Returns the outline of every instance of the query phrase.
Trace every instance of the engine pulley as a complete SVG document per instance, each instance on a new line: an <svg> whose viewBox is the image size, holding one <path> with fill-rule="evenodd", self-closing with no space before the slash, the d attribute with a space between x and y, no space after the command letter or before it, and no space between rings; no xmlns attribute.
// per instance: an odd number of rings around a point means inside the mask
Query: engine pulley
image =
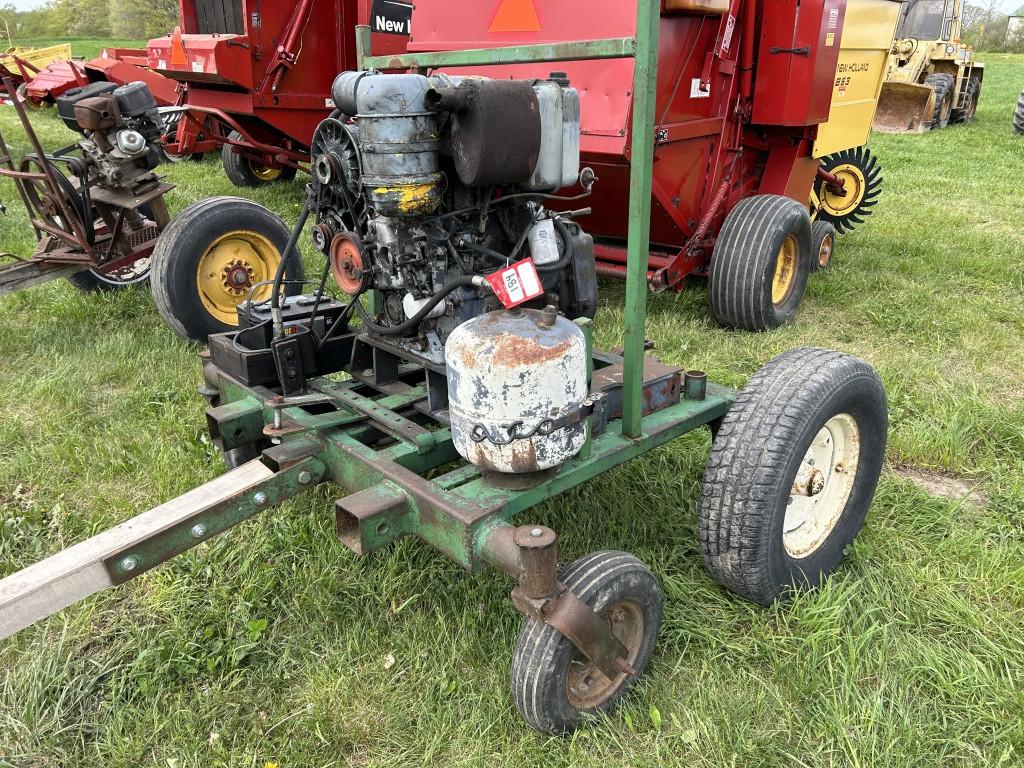
<svg viewBox="0 0 1024 768"><path fill-rule="evenodd" d="M330 266L333 278L341 290L349 296L356 296L363 290L367 274L365 267L364 250L362 244L354 234L347 232L343 232L336 235L332 241L330 249Z"/></svg>

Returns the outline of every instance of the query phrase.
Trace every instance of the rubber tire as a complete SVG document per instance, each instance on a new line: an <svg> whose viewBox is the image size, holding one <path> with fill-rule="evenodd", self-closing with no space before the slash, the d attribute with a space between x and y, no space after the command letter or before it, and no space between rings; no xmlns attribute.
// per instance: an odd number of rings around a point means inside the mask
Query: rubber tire
<svg viewBox="0 0 1024 768"><path fill-rule="evenodd" d="M662 619L662 592L656 578L639 559L625 552L605 551L588 555L567 566L560 575L560 580L578 597L599 612L624 599L630 599L642 607L645 617L644 633L634 665L635 673L626 677L608 700L597 708L582 712L571 705L566 694L566 677L571 661L578 652L569 640L552 627L532 619L525 619L515 647L511 670L511 688L516 705L526 722L536 730L556 735L568 733L578 727L584 714L612 711L647 666L655 645Z"/></svg>
<svg viewBox="0 0 1024 768"><path fill-rule="evenodd" d="M17 94L21 97L25 106L28 111L43 111L51 108L55 105L49 101L35 102L29 97L27 83L22 83L16 87Z"/></svg>
<svg viewBox="0 0 1024 768"><path fill-rule="evenodd" d="M709 275L709 299L712 313L718 322L726 327L752 331L770 330L790 322L795 316L805 291L811 266L811 222L806 206L786 197L771 195L761 195L745 199L735 206L726 219L714 248ZM796 281L787 299L777 308L772 301L772 282L779 253L786 238L791 234L795 235L799 251Z"/></svg>
<svg viewBox="0 0 1024 768"><path fill-rule="evenodd" d="M952 75L937 73L928 76L925 80L924 84L932 88L935 93L936 101L931 123L931 130L940 130L948 127L952 117L952 108L949 112L949 117L943 120L944 105L955 98L955 90L956 80Z"/></svg>
<svg viewBox="0 0 1024 768"><path fill-rule="evenodd" d="M161 234L154 250L150 278L150 283L156 307L169 327L181 337L205 343L209 335L234 330L235 326L229 326L211 315L202 304L195 281L199 260L211 242L224 233L236 229L250 229L269 237L280 253L284 251L290 236L288 228L278 216L257 203L241 198L222 196L200 201L183 210ZM305 277L297 249L289 260L285 275L288 280L300 280ZM301 291L302 285L286 285L285 295L298 295Z"/></svg>
<svg viewBox="0 0 1024 768"><path fill-rule="evenodd" d="M768 605L795 589L815 588L840 565L845 551L862 527L875 492L883 463L887 433L888 412L885 391L877 374L867 363L848 355L829 350L807 348L790 351L771 361L752 378L724 419L714 443L704 476L698 515L698 536L707 569L719 583L753 603ZM792 560L783 546L783 524L794 478L813 438L831 417L846 412L858 423L861 441L857 475L845 508L830 535L807 557Z"/></svg>
<svg viewBox="0 0 1024 768"><path fill-rule="evenodd" d="M287 166L283 167L279 176L271 181L261 179L253 173L248 161L244 156L238 153L232 144L226 143L222 145L221 155L223 167L228 178L235 186L244 187L255 187L293 180L296 175L296 168ZM236 131L232 131L227 138L234 141L240 141L244 138Z"/></svg>
<svg viewBox="0 0 1024 768"><path fill-rule="evenodd" d="M144 285L149 281L149 271L143 278L131 283L112 283L101 280L97 277L92 269L85 269L70 275L66 278L75 288L84 293L105 292L117 291ZM154 220L154 213L150 205L146 204L139 207L140 212L148 219Z"/></svg>
<svg viewBox="0 0 1024 768"><path fill-rule="evenodd" d="M828 270L831 266L832 260L835 254L836 239L837 235L836 229L830 222L818 220L813 222L812 226L811 265L811 271L815 272ZM832 237L832 250L827 262L821 265L820 259L820 255L823 244L827 237Z"/></svg>
<svg viewBox="0 0 1024 768"><path fill-rule="evenodd" d="M1018 99L1013 120L1013 125L1014 133L1018 135L1024 135L1024 91L1022 91Z"/></svg>
<svg viewBox="0 0 1024 768"><path fill-rule="evenodd" d="M981 82L977 77L971 77L968 82L966 101L963 108L953 110L951 116L951 124L966 124L972 122L976 115L978 100L980 96Z"/></svg>

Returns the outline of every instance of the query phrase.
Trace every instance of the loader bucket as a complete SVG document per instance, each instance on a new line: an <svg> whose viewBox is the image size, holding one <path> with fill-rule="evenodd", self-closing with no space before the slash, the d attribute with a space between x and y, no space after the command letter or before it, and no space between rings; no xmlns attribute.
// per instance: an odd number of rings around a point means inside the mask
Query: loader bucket
<svg viewBox="0 0 1024 768"><path fill-rule="evenodd" d="M883 85L876 112L873 125L874 130L885 133L923 133L930 130L935 107L935 94L933 89L924 85L888 82Z"/></svg>

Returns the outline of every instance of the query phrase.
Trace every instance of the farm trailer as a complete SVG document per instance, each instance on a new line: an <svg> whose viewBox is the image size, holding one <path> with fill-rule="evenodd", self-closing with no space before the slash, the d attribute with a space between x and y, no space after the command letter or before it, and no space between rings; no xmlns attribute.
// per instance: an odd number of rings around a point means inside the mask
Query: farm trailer
<svg viewBox="0 0 1024 768"><path fill-rule="evenodd" d="M711 311L726 326L757 330L775 327L794 317L811 271L830 264L836 234L859 224L876 203L881 178L875 161L865 149L901 3L880 0L660 0L660 55L657 82L649 284L653 290L680 289L689 275L708 276ZM584 0L497 0L462 4L454 14L449 3L419 3L413 9L409 52L452 51L477 46L544 44L633 34L633 5L628 3L595 3ZM586 226L598 239L599 271L620 278L625 274L630 168L633 59L594 61L581 57L558 68L581 91L582 151L599 178ZM545 65L498 65L484 56L470 68L456 67L445 71L504 77L547 77ZM758 195L781 195L810 208L809 215L781 202L755 202ZM777 226L789 234L782 245L762 234Z"/></svg>
<svg viewBox="0 0 1024 768"><path fill-rule="evenodd" d="M742 393L708 383L705 375L645 357L647 282L655 132L658 13L642 2L627 35L590 41L361 59L367 70L340 74L332 91L337 114L316 128L312 179L286 255L311 216L323 240L322 286L332 275L348 303L317 293L282 302L285 267L278 268L270 306L246 303L238 311L244 330L212 336L203 371L208 427L232 471L209 483L0 581L0 638L102 589L118 585L321 483L333 482L338 537L361 556L408 535L417 537L473 572L493 566L517 579L511 602L525 617L512 662L512 694L522 715L534 728L553 733L571 731L586 714L612 709L648 665L660 627L662 594L653 571L627 552L597 552L558 570L556 533L543 525L514 526L512 520L528 509L702 426L715 435L701 496L697 527L706 565L723 586L764 605L796 588L816 586L835 569L865 520L882 466L887 427L885 394L876 374L863 362L830 350L795 350L766 365ZM593 241L575 220L587 211L547 211L542 203L578 178L588 187L593 175L579 165L578 91L561 78L496 79L380 73L383 68L432 71L485 60L559 67L581 58L609 64L633 59L631 155L623 354L594 350L590 322L597 308ZM248 201L215 197L181 214L179 240L212 227L280 228ZM507 264L518 248L528 248L531 258ZM188 267L189 249L175 250Z"/></svg>

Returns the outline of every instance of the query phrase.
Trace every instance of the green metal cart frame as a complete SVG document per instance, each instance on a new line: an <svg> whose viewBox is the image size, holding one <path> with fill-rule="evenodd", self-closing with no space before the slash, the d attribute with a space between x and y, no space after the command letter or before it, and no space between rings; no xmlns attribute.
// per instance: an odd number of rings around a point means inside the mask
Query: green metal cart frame
<svg viewBox="0 0 1024 768"><path fill-rule="evenodd" d="M344 383L324 378L312 380L303 396L285 397L270 389L246 386L222 371L206 367L209 428L218 445L226 452L275 438L260 456L193 491L0 581L0 638L103 588L120 584L226 530L327 480L348 491L336 503L338 535L357 554L373 551L404 535L415 535L472 571L491 564L519 579L512 600L521 612L556 628L608 677L629 670L625 649L604 620L558 581L555 534L545 527L513 527L511 519L535 505L695 429L723 419L737 393L694 377L692 390L684 384L681 371L644 358L659 15L657 3L640 2L635 37L556 44L378 57L367 55L369 28L357 29L362 69L430 69L478 64L519 63L635 57L635 66L624 352L621 356L591 351L593 381L605 382L596 399L606 396L618 402L603 430L592 429L582 453L550 474L518 488L494 481L457 457L448 429L427 428L414 415L429 394L426 386L403 380L403 363L370 339L360 338L369 360L388 359L392 375L371 368ZM580 320L589 347L593 339L589 323Z"/></svg>

